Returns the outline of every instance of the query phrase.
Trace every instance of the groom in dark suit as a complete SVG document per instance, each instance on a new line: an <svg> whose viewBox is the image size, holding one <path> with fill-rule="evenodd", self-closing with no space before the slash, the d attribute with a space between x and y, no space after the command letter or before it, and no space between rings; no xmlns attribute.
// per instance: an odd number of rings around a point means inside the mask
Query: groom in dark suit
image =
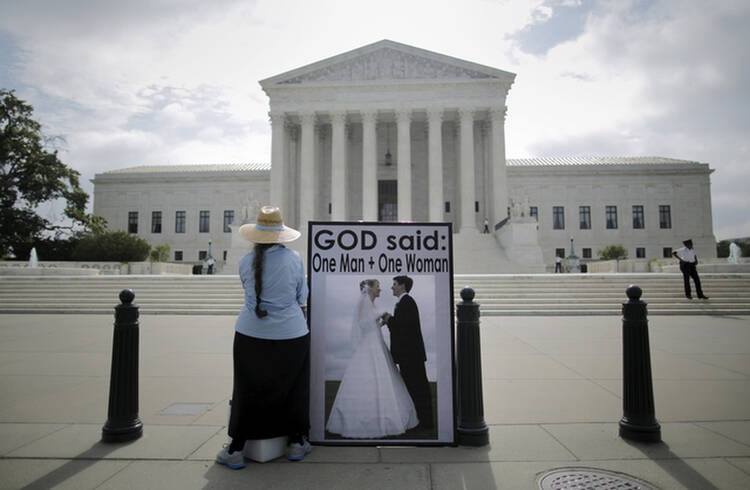
<svg viewBox="0 0 750 490"><path fill-rule="evenodd" d="M386 322L390 332L390 348L393 360L398 365L400 373L416 408L420 428L434 428L434 422L431 395L425 369L426 355L421 329L419 313L417 305L413 298L408 294L413 286L413 281L409 276L394 276L392 288L393 293L398 299L393 315L386 315Z"/></svg>

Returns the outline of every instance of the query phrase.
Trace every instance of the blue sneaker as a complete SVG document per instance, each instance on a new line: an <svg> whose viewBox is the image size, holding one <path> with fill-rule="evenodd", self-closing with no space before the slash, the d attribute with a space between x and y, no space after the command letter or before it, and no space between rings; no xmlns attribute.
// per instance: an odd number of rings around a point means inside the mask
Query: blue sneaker
<svg viewBox="0 0 750 490"><path fill-rule="evenodd" d="M288 460L293 461L299 461L303 460L306 455L312 453L312 446L307 440L303 438L302 444L298 443L292 443L288 445L287 450L287 456Z"/></svg>
<svg viewBox="0 0 750 490"><path fill-rule="evenodd" d="M225 465L232 469L241 469L245 467L244 457L242 451L237 451L230 453L228 445L225 445L223 449L217 454L216 459L216 463Z"/></svg>

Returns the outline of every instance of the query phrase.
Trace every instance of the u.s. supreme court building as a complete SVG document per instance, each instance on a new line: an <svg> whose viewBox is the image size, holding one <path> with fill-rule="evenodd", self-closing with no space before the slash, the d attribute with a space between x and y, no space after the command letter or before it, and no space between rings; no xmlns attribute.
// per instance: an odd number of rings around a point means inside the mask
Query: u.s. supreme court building
<svg viewBox="0 0 750 490"><path fill-rule="evenodd" d="M253 221L261 204L280 205L287 225L305 231L309 220L382 221L446 221L452 223L456 272L541 272L553 265L555 255L570 255L571 239L578 257L595 260L599 249L611 244L623 244L630 258L663 258L687 238L692 238L699 257L716 257L712 221L709 164L661 157L601 157L507 159L505 148L506 99L516 76L512 73L390 41L384 40L260 81L269 98L272 145L271 163L131 167L97 174L94 182L94 213L107 219L110 229L130 231L154 245L169 244L173 260L196 264L210 253L225 272L235 273L237 259L249 247L236 236L240 223ZM305 235L291 246L305 254ZM491 233L483 233L485 218Z"/></svg>

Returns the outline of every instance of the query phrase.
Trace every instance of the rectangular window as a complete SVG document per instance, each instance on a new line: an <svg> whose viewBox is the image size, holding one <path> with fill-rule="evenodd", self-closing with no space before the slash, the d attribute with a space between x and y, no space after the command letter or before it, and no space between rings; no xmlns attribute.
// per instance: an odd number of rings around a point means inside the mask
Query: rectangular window
<svg viewBox="0 0 750 490"><path fill-rule="evenodd" d="M672 248L670 247L664 247L663 250L663 258L671 258L672 256Z"/></svg>
<svg viewBox="0 0 750 490"><path fill-rule="evenodd" d="M445 213L450 213L451 205L450 201L446 201L445 204Z"/></svg>
<svg viewBox="0 0 750 490"><path fill-rule="evenodd" d="M618 229L617 220L617 206L606 206L605 209L606 229Z"/></svg>
<svg viewBox="0 0 750 490"><path fill-rule="evenodd" d="M538 207L536 206L530 206L529 211L529 216L535 218L538 222Z"/></svg>
<svg viewBox="0 0 750 490"><path fill-rule="evenodd" d="M671 229L671 209L670 205L659 205L659 221L661 229Z"/></svg>
<svg viewBox="0 0 750 490"><path fill-rule="evenodd" d="M633 229L641 229L645 228L644 217L644 209L642 205L633 205L632 207L633 225Z"/></svg>
<svg viewBox="0 0 750 490"><path fill-rule="evenodd" d="M644 247L637 247L636 250L636 258L645 258L646 256Z"/></svg>
<svg viewBox="0 0 750 490"><path fill-rule="evenodd" d="M206 259L207 255L207 251L203 250L200 250L198 254L198 259L202 261Z"/></svg>
<svg viewBox="0 0 750 490"><path fill-rule="evenodd" d="M580 229L591 229L591 219L590 206L579 206L579 215Z"/></svg>
<svg viewBox="0 0 750 490"><path fill-rule="evenodd" d="M564 258L565 256L565 249L563 248L556 248L555 251L555 256L558 257Z"/></svg>
<svg viewBox="0 0 750 490"><path fill-rule="evenodd" d="M223 223L223 231L227 233L231 232L231 230L230 225L233 224L234 220L234 210L225 210L224 212Z"/></svg>
<svg viewBox="0 0 750 490"><path fill-rule="evenodd" d="M210 216L210 211L206 210L199 210L199 233L207 233L211 230L209 228Z"/></svg>
<svg viewBox="0 0 750 490"><path fill-rule="evenodd" d="M186 225L186 211L176 211L175 216L175 233L185 233Z"/></svg>
<svg viewBox="0 0 750 490"><path fill-rule="evenodd" d="M183 252L180 250L175 250L174 255L174 260L177 261L182 261L183 259Z"/></svg>
<svg viewBox="0 0 750 490"><path fill-rule="evenodd" d="M582 257L588 259L592 258L592 249L590 248L582 248Z"/></svg>
<svg viewBox="0 0 750 490"><path fill-rule="evenodd" d="M564 207L560 206L553 206L553 229L561 229L559 230L565 229L564 211Z"/></svg>
<svg viewBox="0 0 750 490"><path fill-rule="evenodd" d="M226 250L224 250L223 253L223 261L226 261L227 259L227 255L228 251Z"/></svg>
<svg viewBox="0 0 750 490"><path fill-rule="evenodd" d="M479 211L479 202L477 201L475 201L475 213L478 213Z"/></svg>
<svg viewBox="0 0 750 490"><path fill-rule="evenodd" d="M151 233L161 233L162 229L162 211L152 211L152 220Z"/></svg>
<svg viewBox="0 0 750 490"><path fill-rule="evenodd" d="M128 213L128 233L134 233L132 234L138 233L138 211L132 211Z"/></svg>

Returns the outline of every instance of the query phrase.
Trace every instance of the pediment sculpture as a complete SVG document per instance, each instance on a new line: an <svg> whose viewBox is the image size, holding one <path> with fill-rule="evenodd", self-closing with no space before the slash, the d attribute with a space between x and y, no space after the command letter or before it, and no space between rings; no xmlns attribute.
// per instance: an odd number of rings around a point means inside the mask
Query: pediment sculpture
<svg viewBox="0 0 750 490"><path fill-rule="evenodd" d="M290 78L278 83L285 84L299 84L307 82L390 80L426 79L430 80L449 79L483 79L498 78L491 74L454 65L390 48L383 48L376 51L348 60L340 62Z"/></svg>

